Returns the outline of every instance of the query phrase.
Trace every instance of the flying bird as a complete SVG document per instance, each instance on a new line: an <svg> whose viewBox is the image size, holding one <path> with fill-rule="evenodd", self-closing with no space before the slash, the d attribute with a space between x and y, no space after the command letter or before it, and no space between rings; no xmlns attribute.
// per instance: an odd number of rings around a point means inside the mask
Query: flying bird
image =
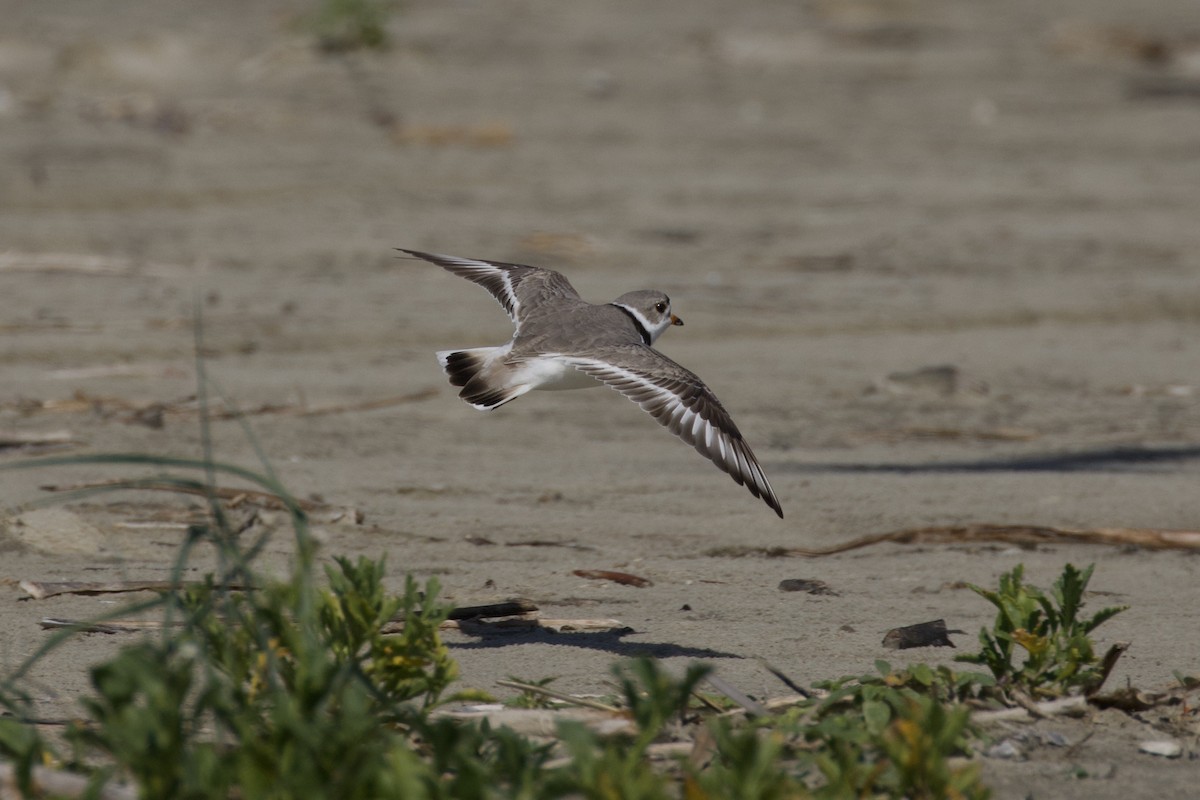
<svg viewBox="0 0 1200 800"><path fill-rule="evenodd" d="M404 253L430 262L485 288L504 307L515 327L512 340L500 346L437 352L439 363L465 402L480 410L493 410L534 389L555 390L607 385L632 400L668 430L686 442L783 517L781 505L757 459L730 416L710 388L698 376L651 347L669 327L683 325L666 294L653 289L627 292L608 304L586 303L561 273L548 269L496 261L469 259L402 249Z"/></svg>

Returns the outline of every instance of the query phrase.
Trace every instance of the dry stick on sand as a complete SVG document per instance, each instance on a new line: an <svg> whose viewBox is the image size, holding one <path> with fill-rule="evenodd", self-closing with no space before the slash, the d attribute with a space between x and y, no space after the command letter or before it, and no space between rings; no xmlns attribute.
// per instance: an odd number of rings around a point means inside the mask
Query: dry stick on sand
<svg viewBox="0 0 1200 800"><path fill-rule="evenodd" d="M18 583L19 588L26 592L32 599L39 600L63 594L92 595L141 591L167 592L202 585L198 583L190 584L181 584L168 581L123 581L101 582L46 582L23 580ZM256 588L245 584L227 584L219 588L232 591L244 591Z"/></svg>
<svg viewBox="0 0 1200 800"><path fill-rule="evenodd" d="M440 630L458 630L471 635L483 635L501 633L514 634L541 630L556 633L620 633L632 630L616 619L539 619L531 617L504 617L488 624L477 617L467 620L446 620L439 625ZM97 622L47 617L38 622L43 629L73 628L79 632L115 634L154 630L161 630L164 626L160 620L119 619ZM391 621L382 626L379 632L384 635L399 634L403 629L403 622Z"/></svg>
<svg viewBox="0 0 1200 800"><path fill-rule="evenodd" d="M137 490L163 491L180 494L192 494L205 497L212 496L226 501L235 506L246 501L252 501L264 507L276 510L286 510L286 504L281 498L268 492L246 489L223 487L187 487L171 481L150 478L134 480L119 479L73 484L52 484L39 487L42 491L53 492L71 492L110 487L121 487ZM296 503L305 512L317 512L327 510L332 507L324 503L297 498Z"/></svg>
<svg viewBox="0 0 1200 800"><path fill-rule="evenodd" d="M980 724L1002 721L1024 721L1055 716L1082 716L1088 712L1088 700L1082 696L1072 696L1066 698L1036 704L1032 703L1021 707L973 712L971 716L972 721Z"/></svg>
<svg viewBox="0 0 1200 800"><path fill-rule="evenodd" d="M468 633L505 632L522 632L532 630L546 630L559 633L580 632L608 632L630 630L622 622L612 619L536 619L538 608L532 601L517 598L501 603L452 609L440 627L444 630L462 630ZM119 619L97 622L57 618L43 618L40 622L41 628L75 628L81 632L120 633L162 629L163 624L156 620ZM142 589L165 591L175 588L165 582L130 582L124 584L39 584L24 581L22 587L31 594L39 589L54 589L63 585L83 588L63 589L54 593L73 592L86 594L107 591L132 591ZM382 626L380 632L386 635L403 631L403 620L393 619ZM224 587L236 591L247 587L232 586ZM482 619L497 619L495 623L483 623ZM106 589L105 586L121 586L115 589Z"/></svg>
<svg viewBox="0 0 1200 800"><path fill-rule="evenodd" d="M708 551L709 556L758 554L774 557L816 557L837 554L881 543L911 544L999 542L1018 545L1058 544L1100 544L1116 546L1133 546L1154 550L1200 550L1200 531L1147 528L1097 528L1083 529L1025 525L978 524L959 526L936 526L905 529L858 538L845 543L826 548L718 548Z"/></svg>
<svg viewBox="0 0 1200 800"><path fill-rule="evenodd" d="M36 432L12 432L0 433L0 450L7 449L14 449L39 446L80 444L80 440L76 439L69 431L63 430Z"/></svg>
<svg viewBox="0 0 1200 800"><path fill-rule="evenodd" d="M518 689L533 694L538 694L570 704L590 708L615 714L624 713L619 708L586 698L577 697L545 687L511 680L496 680L497 685Z"/></svg>

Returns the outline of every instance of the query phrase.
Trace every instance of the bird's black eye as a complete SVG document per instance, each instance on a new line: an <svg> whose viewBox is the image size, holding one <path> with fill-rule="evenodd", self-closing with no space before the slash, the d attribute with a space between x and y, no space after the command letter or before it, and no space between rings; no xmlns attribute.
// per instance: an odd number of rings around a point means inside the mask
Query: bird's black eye
<svg viewBox="0 0 1200 800"><path fill-rule="evenodd" d="M667 303L659 301L655 306L656 311L662 313L666 311L667 307Z"/></svg>

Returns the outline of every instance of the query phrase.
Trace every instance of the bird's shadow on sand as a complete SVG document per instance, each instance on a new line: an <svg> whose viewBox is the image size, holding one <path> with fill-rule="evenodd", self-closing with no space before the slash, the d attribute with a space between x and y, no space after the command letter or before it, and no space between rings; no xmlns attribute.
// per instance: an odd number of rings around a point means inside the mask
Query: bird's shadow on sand
<svg viewBox="0 0 1200 800"><path fill-rule="evenodd" d="M559 633L547 630L537 630L519 633L492 633L474 634L472 641L446 642L446 646L452 649L467 650L492 649L520 645L545 644L606 652L622 658L632 658L642 656L662 659L676 657L698 659L745 658L739 654L708 648L683 645L669 642L626 642L623 637L637 634L632 629L615 631Z"/></svg>
<svg viewBox="0 0 1200 800"><path fill-rule="evenodd" d="M880 473L903 474L1023 472L1143 472L1188 461L1200 459L1200 446L1171 447L1117 446L1106 448L1074 452L1008 456L984 459L957 460L920 463L877 463L795 462L778 464L772 468L779 472L804 473Z"/></svg>

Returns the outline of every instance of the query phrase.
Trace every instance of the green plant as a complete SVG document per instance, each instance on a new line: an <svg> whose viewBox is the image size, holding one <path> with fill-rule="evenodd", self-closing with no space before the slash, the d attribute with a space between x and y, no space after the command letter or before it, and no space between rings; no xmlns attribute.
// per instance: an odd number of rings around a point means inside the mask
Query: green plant
<svg viewBox="0 0 1200 800"><path fill-rule="evenodd" d="M393 722L422 718L422 710L437 701L453 676L453 666L435 632L442 615L436 604L436 583L427 584L423 601L410 577L404 598L382 600L382 562L338 560L338 570L330 569L330 588L322 591L298 581L267 583L254 593L226 594L213 583L190 593L182 605L183 627L161 640L132 644L92 671L94 694L82 700L88 718L68 730L67 737L76 747L73 763L82 764L101 756L122 768L148 797L222 797L234 790L247 796L356 796L403 778L393 771L398 762L412 769L415 763L397 754L404 747ZM400 637L381 637L379 629L397 610L405 621Z"/></svg>
<svg viewBox="0 0 1200 800"><path fill-rule="evenodd" d="M531 689L523 689L520 694L507 703L513 707L527 709L546 709L554 707L554 701L546 694L540 693ZM526 686L540 688L546 688L557 679L554 675L535 680L523 680L510 675L509 681Z"/></svg>
<svg viewBox="0 0 1200 800"><path fill-rule="evenodd" d="M548 781L552 796L568 795L585 797L591 800L656 800L673 796L671 782L652 766L647 757L647 749L664 731L669 722L687 714L695 687L711 671L706 665L690 664L682 678L675 678L651 658L637 658L613 668L628 715L635 724L636 732L632 737L616 736L602 739L578 723L564 723L559 726L559 733L571 756L570 764Z"/></svg>
<svg viewBox="0 0 1200 800"><path fill-rule="evenodd" d="M829 693L811 709L812 720L794 729L807 741L811 754L801 756L823 778L814 795L824 798L875 796L919 798L986 798L977 770L967 765L952 765L951 758L970 754L969 709L960 701L980 696L992 683L989 676L977 673L956 673L944 666L935 669L921 663L895 672L886 661L876 661L877 673L816 684Z"/></svg>
<svg viewBox="0 0 1200 800"><path fill-rule="evenodd" d="M1035 696L1058 696L1078 687L1086 688L1099 680L1098 660L1089 634L1102 623L1124 610L1125 606L1105 608L1089 617L1081 616L1084 594L1093 572L1094 564L1082 571L1068 563L1048 594L1023 582L1024 570L1022 564L1000 577L998 591L990 591L974 585L968 587L997 607L997 615L991 630L981 628L980 637L982 648L979 653L958 655L955 660L987 666L1001 688L1016 688ZM1025 656L1021 664L1016 663L1021 650Z"/></svg>
<svg viewBox="0 0 1200 800"><path fill-rule="evenodd" d="M783 729L746 726L736 727L727 719L718 717L709 723L708 728L715 747L713 762L702 770L691 769L685 776L685 796L690 800L702 800L732 797L743 797L770 800L808 796L807 792L786 764L794 762L795 756L790 736Z"/></svg>
<svg viewBox="0 0 1200 800"><path fill-rule="evenodd" d="M980 764L952 764L951 756L962 753L969 723L969 709L961 705L947 706L929 697L906 698L903 704L895 707L896 717L880 738L881 747L895 776L895 788L900 796L914 800L940 800L944 798L987 798L991 794L980 782Z"/></svg>
<svg viewBox="0 0 1200 800"><path fill-rule="evenodd" d="M658 737L667 723L673 718L686 713L697 685L711 672L711 668L703 664L689 663L683 678L675 678L662 668L656 660L643 657L613 667L613 674L617 678L626 707L639 731L633 750L642 750Z"/></svg>
<svg viewBox="0 0 1200 800"><path fill-rule="evenodd" d="M320 48L330 52L340 52L364 49L381 49L387 46L388 40L386 29L387 19L398 4L397 0L318 0L317 8L310 17L310 25L317 37Z"/></svg>

